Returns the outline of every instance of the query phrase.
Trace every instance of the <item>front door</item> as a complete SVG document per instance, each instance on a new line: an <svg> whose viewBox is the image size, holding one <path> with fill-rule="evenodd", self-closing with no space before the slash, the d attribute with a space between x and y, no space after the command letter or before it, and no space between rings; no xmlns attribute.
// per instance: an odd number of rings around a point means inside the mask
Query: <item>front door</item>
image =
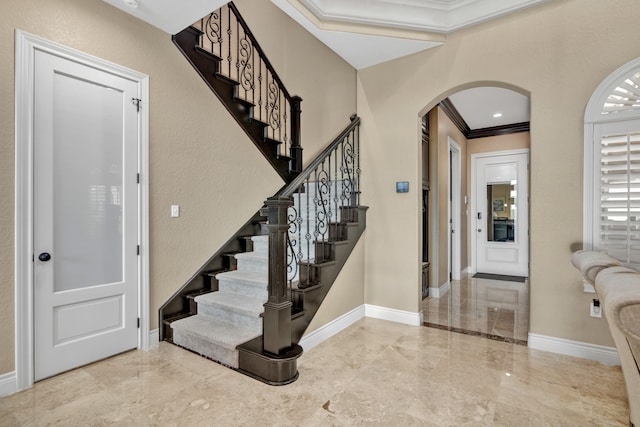
<svg viewBox="0 0 640 427"><path fill-rule="evenodd" d="M476 272L507 275L528 276L528 153L524 153L474 156L475 210L473 219L476 238Z"/></svg>
<svg viewBox="0 0 640 427"><path fill-rule="evenodd" d="M33 222L34 314L34 356L35 380L39 380L138 346L138 187L137 183L138 159L138 111L132 100L138 92L136 82L42 51L36 51L34 85Z"/></svg>

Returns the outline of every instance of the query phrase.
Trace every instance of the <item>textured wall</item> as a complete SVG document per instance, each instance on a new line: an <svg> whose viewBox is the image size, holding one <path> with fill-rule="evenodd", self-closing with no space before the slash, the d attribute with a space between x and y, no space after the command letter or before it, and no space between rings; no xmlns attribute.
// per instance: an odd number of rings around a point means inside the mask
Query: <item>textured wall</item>
<svg viewBox="0 0 640 427"><path fill-rule="evenodd" d="M157 309L177 289L260 207L262 202L281 186L282 182L225 109L171 42L170 36L98 0L26 0L0 3L0 113L0 321L3 326L0 338L0 373L14 371L13 189L14 185L14 30L20 29L150 75L150 308L152 329L157 327ZM268 1L237 0L238 6L291 93L303 97L302 140L306 162L349 122L348 118L355 110L355 70L317 41ZM181 218L169 218L170 204L180 204Z"/></svg>
<svg viewBox="0 0 640 427"><path fill-rule="evenodd" d="M580 276L570 264L570 244L582 241L583 125L585 107L596 86L615 69L640 55L640 28L636 25L640 11L635 0L617 0L614 4L597 0L563 0L552 2L450 35L443 46L359 71L358 108L363 120L366 145L365 168L377 170L376 176L365 175L363 181L363 202L375 207L369 216L365 267L367 288L366 303L415 312L419 311L419 199L417 191L401 196L393 192L393 181L407 178L415 189L420 180L418 118L443 98L458 90L492 82L530 94L531 108L530 230L531 234L531 333L612 346L606 322L588 316L588 296L582 292Z"/></svg>
<svg viewBox="0 0 640 427"><path fill-rule="evenodd" d="M467 166L468 162L467 153L467 140L455 125L441 109L437 108L438 123L437 154L438 162L436 166L438 177L437 193L439 210L438 219L438 228L439 232L438 247L440 255L438 259L438 267L435 273L438 279L437 283L439 287L449 281L448 272L448 242L447 238L448 230L448 204L450 188L449 181L449 172L447 167L449 160L449 137L460 146L460 213L460 221L461 229L459 230L461 242L460 246L461 269L468 267L467 256L467 217L464 202L464 195L468 194L467 185Z"/></svg>

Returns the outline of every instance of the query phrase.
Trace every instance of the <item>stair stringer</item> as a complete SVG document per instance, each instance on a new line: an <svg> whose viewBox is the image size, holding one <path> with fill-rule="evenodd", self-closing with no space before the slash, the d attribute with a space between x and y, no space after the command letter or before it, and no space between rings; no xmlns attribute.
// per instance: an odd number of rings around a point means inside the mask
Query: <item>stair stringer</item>
<svg viewBox="0 0 640 427"><path fill-rule="evenodd" d="M172 334L170 324L171 319L190 316L194 314L190 302L189 295L197 294L203 292L217 291L217 286L210 281L215 280L206 276L207 271L221 271L227 269L225 265L227 254L248 251L242 242L243 236L250 236L264 234L261 224L267 221L259 210L228 240L203 264L201 268L159 308L159 325L160 341L165 340L171 341Z"/></svg>
<svg viewBox="0 0 640 427"><path fill-rule="evenodd" d="M172 36L173 42L218 98L259 150L285 182L289 184L298 174L292 171L291 158L287 156L278 155L278 142L266 137L265 129L269 125L254 118L253 113L254 105L237 97L237 89L238 83L220 74L220 65L221 59L210 53L199 48L199 40L203 33L195 27L191 26Z"/></svg>

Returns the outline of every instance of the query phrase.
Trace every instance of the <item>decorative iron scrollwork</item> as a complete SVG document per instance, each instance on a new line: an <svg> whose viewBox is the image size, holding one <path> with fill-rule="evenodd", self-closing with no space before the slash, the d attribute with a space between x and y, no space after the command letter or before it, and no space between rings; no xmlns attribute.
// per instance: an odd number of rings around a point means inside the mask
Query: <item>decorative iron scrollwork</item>
<svg viewBox="0 0 640 427"><path fill-rule="evenodd" d="M302 219L298 213L298 211L294 206L288 207L287 215L287 219L289 227L287 235L287 280L291 282L298 278L298 265L301 258L302 260L302 254L301 250L300 239L296 239L296 234L300 234L300 230ZM299 253L295 253L297 249Z"/></svg>
<svg viewBox="0 0 640 427"><path fill-rule="evenodd" d="M278 155L291 156L290 149L292 145L300 146L299 133L291 129L296 119L299 124L299 104L296 110L292 110L292 98L283 85L277 74L239 13L235 5L231 2L193 24L207 36L200 38L199 46L220 59L219 74L236 81L243 90L239 91L236 96L253 104L253 117L268 124L266 136L280 142ZM293 156L296 161L300 155L297 150Z"/></svg>
<svg viewBox="0 0 640 427"><path fill-rule="evenodd" d="M324 252L324 246L318 244L340 236L334 236L332 227L341 221L340 217L344 208L357 206L358 188L357 188L360 171L359 148L358 136L352 132L335 141L323 159L316 162L312 168L304 172L304 178L296 188L284 194L293 198L294 204L288 211L288 243L287 262L289 286L293 287L298 280L305 281L297 285L302 288L312 285L317 279L310 270L313 264L326 261L327 253ZM316 249L323 250L316 255ZM352 217L345 217L348 222Z"/></svg>
<svg viewBox="0 0 640 427"><path fill-rule="evenodd" d="M207 37L213 45L222 43L222 35L220 17L219 11L215 11L208 16L205 22L203 31L204 31Z"/></svg>
<svg viewBox="0 0 640 427"><path fill-rule="evenodd" d="M250 62L253 55L253 48L251 42L244 37L239 40L239 60L237 64L239 80L243 88L247 91L252 91L254 88L254 81L253 68L251 62Z"/></svg>
<svg viewBox="0 0 640 427"><path fill-rule="evenodd" d="M277 85L272 81L268 84L267 103L268 125L274 130L279 130L281 125L280 122L281 118L280 117L279 94L279 89Z"/></svg>

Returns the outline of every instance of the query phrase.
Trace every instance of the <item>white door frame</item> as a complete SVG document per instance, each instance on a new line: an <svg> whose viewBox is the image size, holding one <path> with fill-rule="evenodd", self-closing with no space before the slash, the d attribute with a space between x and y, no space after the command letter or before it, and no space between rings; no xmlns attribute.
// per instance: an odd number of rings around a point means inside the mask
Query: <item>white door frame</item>
<svg viewBox="0 0 640 427"><path fill-rule="evenodd" d="M448 256L450 259L448 265L451 269L449 277L453 280L461 280L461 212L460 208L461 188L461 147L450 137L448 137L449 153L449 169L451 188L451 201L448 203L449 217L451 221L449 225L449 233L448 243L449 241ZM454 232L450 233L453 228Z"/></svg>
<svg viewBox="0 0 640 427"><path fill-rule="evenodd" d="M33 225L33 161L34 59L36 50L45 52L137 82L139 90L138 97L142 100L139 118L139 165L140 181L138 198L139 202L139 238L140 249L138 281L140 327L138 333L138 347L146 351L149 347L149 229L148 225L149 211L148 195L149 101L149 76L138 72L16 29L15 38L15 87L16 107L15 149L16 153L15 174L15 359L17 391L31 387L34 381L34 328Z"/></svg>
<svg viewBox="0 0 640 427"><path fill-rule="evenodd" d="M471 154L471 212L473 213L469 218L469 225L471 232L471 253L470 270L471 274L477 273L477 262L476 258L477 254L477 234L474 224L478 210L477 205L477 200L476 187L477 183L476 172L476 160L480 158L493 157L506 155L529 154L531 150L527 148L525 149L520 149L499 151ZM527 170L527 177L528 185L530 188L530 181L529 170ZM527 244L530 246L531 239L529 237ZM527 209L529 209L529 203L527 203ZM528 257L530 257L530 251L528 251Z"/></svg>

